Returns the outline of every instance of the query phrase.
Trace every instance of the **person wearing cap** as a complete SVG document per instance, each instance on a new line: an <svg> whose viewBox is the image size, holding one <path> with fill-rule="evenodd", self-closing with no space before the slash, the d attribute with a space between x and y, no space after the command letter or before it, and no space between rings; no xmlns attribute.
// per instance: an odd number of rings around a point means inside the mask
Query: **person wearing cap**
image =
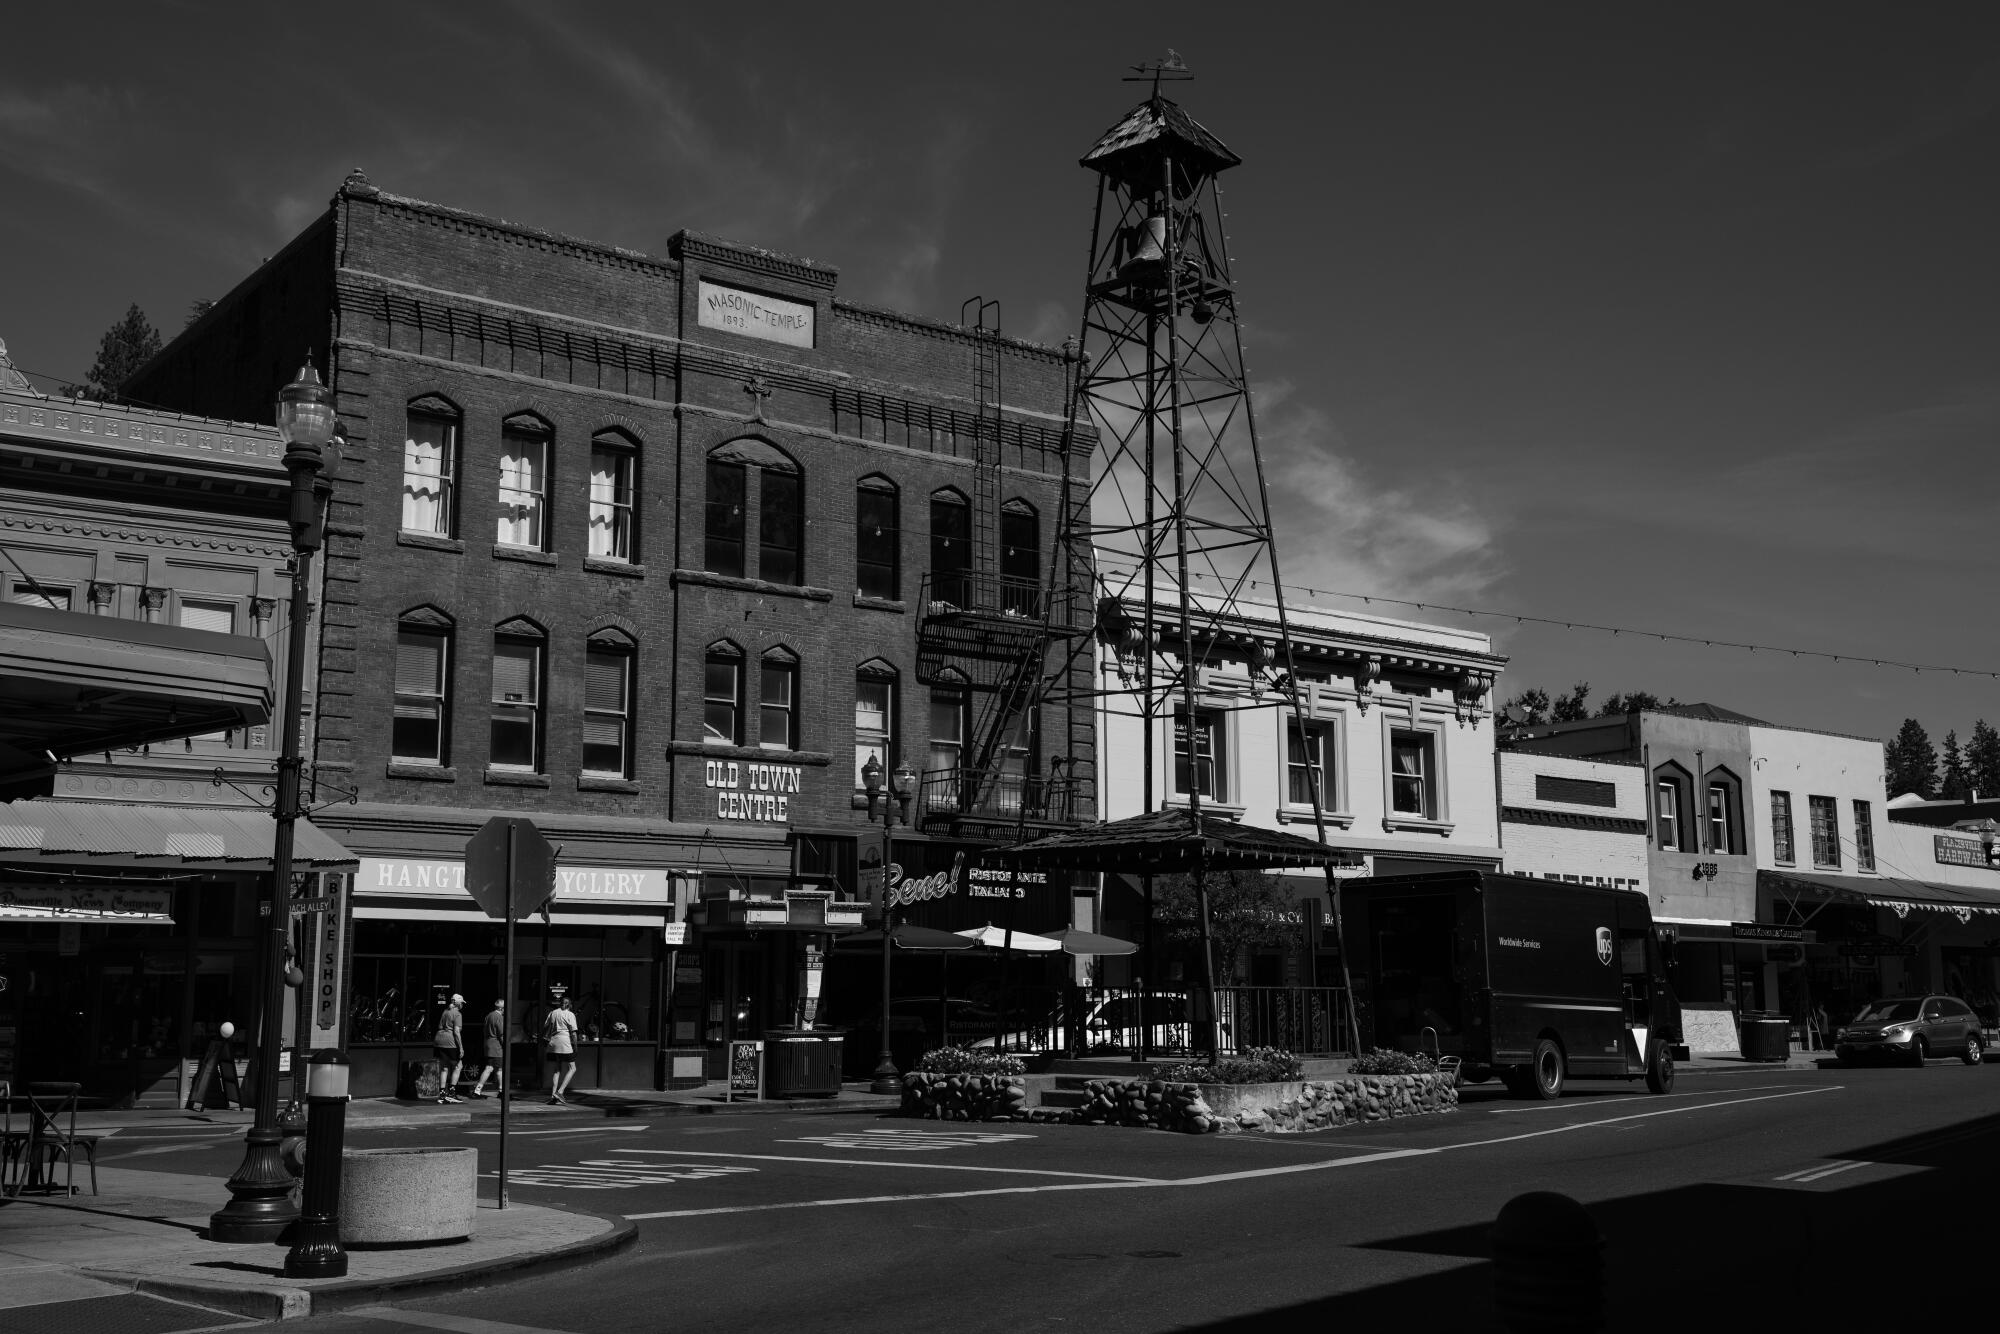
<svg viewBox="0 0 2000 1334"><path fill-rule="evenodd" d="M462 995L453 993L442 1012L434 1038L434 1055L440 1066L441 1077L440 1096L435 1100L440 1104L462 1102L456 1093L463 1061L462 1031L463 1027L462 1008L465 1002Z"/></svg>

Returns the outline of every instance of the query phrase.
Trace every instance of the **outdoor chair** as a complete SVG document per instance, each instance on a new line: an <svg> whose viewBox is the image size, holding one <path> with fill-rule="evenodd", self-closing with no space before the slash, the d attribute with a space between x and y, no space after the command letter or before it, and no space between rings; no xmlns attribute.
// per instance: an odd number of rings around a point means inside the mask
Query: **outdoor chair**
<svg viewBox="0 0 2000 1334"><path fill-rule="evenodd" d="M92 1195L98 1194L95 1153L100 1136L77 1133L75 1123L81 1085L74 1082L33 1083L28 1086L28 1128L22 1163L17 1164L17 1177L12 1194L39 1187L44 1193L55 1191L55 1166L60 1160L67 1170L62 1192L72 1195L78 1192L74 1180L75 1155L81 1149L89 1163Z"/></svg>
<svg viewBox="0 0 2000 1334"><path fill-rule="evenodd" d="M11 1195L17 1192L19 1177L24 1161L29 1134L27 1129L16 1130L12 1125L12 1086L10 1081L0 1080L0 1195Z"/></svg>

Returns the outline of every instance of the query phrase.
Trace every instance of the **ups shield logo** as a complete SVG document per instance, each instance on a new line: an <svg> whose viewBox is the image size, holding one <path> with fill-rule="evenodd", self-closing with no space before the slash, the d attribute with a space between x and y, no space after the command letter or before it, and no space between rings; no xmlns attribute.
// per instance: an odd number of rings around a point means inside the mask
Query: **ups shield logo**
<svg viewBox="0 0 2000 1334"><path fill-rule="evenodd" d="M1607 966L1611 963L1613 955L1613 938L1611 929L1606 927L1597 927L1595 933L1597 956L1600 963Z"/></svg>

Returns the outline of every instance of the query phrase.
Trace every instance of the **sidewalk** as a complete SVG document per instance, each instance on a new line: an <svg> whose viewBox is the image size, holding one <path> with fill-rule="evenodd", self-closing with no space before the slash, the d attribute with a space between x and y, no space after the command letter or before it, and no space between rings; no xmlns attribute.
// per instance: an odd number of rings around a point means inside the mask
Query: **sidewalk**
<svg viewBox="0 0 2000 1334"><path fill-rule="evenodd" d="M222 1181L215 1177L104 1166L99 1168L100 1195L0 1198L0 1307L25 1307L136 1293L260 1320L296 1318L380 1301L415 1291L445 1289L576 1265L613 1253L636 1239L635 1223L580 1210L511 1203L504 1211L481 1199L473 1237L461 1243L411 1248L349 1251L349 1275L337 1279L301 1280L284 1277L285 1245L224 1245L203 1239L209 1215L228 1201Z"/></svg>

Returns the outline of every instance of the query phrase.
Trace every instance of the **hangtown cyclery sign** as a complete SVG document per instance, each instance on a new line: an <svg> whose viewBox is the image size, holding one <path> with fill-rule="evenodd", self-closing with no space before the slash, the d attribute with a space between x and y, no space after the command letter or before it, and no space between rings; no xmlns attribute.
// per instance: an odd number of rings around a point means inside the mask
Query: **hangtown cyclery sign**
<svg viewBox="0 0 2000 1334"><path fill-rule="evenodd" d="M674 873L661 868L573 866L557 865L554 899L559 902L672 903ZM466 894L464 862L457 860L362 857L354 885L357 895L449 896Z"/></svg>
<svg viewBox="0 0 2000 1334"><path fill-rule="evenodd" d="M789 800L802 792L803 770L801 766L725 760L705 760L703 766L703 785L715 793L714 813L718 819L753 822L788 823L790 819Z"/></svg>

